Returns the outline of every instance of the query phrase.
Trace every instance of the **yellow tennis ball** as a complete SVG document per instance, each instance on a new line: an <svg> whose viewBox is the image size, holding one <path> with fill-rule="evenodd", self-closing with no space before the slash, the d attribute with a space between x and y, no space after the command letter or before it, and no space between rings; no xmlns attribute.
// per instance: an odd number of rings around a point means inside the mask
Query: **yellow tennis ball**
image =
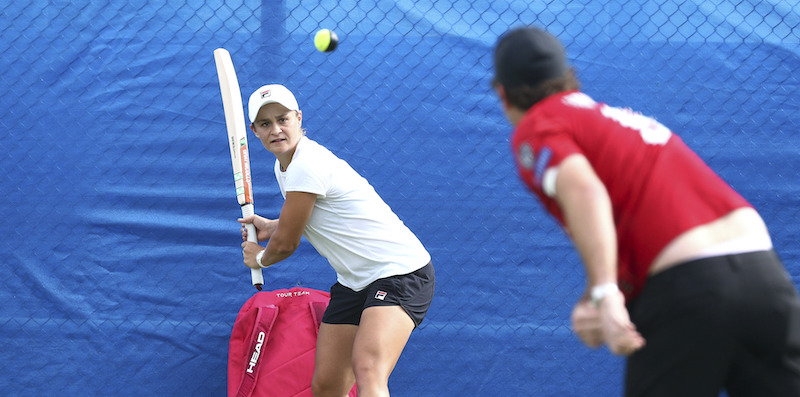
<svg viewBox="0 0 800 397"><path fill-rule="evenodd" d="M335 50L337 46L338 42L338 36L332 31L328 29L322 29L316 32L314 39L314 42L316 49L322 52L330 52Z"/></svg>

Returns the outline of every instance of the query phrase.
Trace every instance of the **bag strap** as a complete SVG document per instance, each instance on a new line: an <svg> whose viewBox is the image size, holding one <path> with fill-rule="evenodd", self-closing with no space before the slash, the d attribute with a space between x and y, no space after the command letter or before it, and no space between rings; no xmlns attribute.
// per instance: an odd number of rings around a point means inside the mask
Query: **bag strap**
<svg viewBox="0 0 800 397"><path fill-rule="evenodd" d="M315 323L315 330L317 334L319 334L319 330L325 310L327 310L328 302L313 301L309 303L311 311L312 317Z"/></svg>
<svg viewBox="0 0 800 397"><path fill-rule="evenodd" d="M250 397L255 387L258 372L260 368L260 358L278 314L278 307L271 305L258 307L253 329L250 339L251 343L249 351L250 353L250 359L246 365L245 372L237 392L236 397Z"/></svg>

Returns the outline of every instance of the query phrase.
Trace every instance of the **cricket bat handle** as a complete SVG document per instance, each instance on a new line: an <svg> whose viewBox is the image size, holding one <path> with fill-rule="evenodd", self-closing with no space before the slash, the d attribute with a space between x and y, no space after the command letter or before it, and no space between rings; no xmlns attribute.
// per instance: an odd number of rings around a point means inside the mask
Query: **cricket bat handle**
<svg viewBox="0 0 800 397"><path fill-rule="evenodd" d="M255 269L251 268L251 276L252 284L259 290L261 290L264 283L262 269ZM257 238L257 232L255 226L251 223L245 225L247 232L247 241L250 242L258 243ZM241 206L242 214L243 217L246 217L254 215L254 205L249 203Z"/></svg>

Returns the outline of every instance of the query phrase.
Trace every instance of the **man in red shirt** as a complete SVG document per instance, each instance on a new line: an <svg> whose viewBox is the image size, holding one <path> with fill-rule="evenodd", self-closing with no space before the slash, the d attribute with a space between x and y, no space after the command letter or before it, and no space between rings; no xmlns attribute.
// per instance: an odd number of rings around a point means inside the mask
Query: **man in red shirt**
<svg viewBox="0 0 800 397"><path fill-rule="evenodd" d="M580 91L580 84L567 63L564 48L556 38L541 29L527 27L512 30L500 38L494 53L495 73L493 84L514 130L511 143L521 180L537 195L547 210L561 223L583 260L587 276L587 289L572 311L572 329L590 348L605 344L613 353L628 356L625 385L627 396L717 396L722 388L734 396L800 396L800 300L795 287L774 251L766 225L756 210L717 175L669 129L653 119L633 111L599 103Z"/></svg>

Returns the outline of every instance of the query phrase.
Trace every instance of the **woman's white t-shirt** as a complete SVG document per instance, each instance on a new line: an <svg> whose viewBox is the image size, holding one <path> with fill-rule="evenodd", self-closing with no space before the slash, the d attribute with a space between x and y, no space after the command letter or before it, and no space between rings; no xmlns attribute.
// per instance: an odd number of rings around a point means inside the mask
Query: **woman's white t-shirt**
<svg viewBox="0 0 800 397"><path fill-rule="evenodd" d="M377 279L414 272L431 261L430 255L418 239L379 196L371 185L345 162L316 142L304 136L299 141L289 166L285 172L281 171L279 161L275 162L274 170L283 198L289 192L304 192L318 195L313 211L303 234L320 254L327 259L336 272L339 283L358 292Z"/></svg>

